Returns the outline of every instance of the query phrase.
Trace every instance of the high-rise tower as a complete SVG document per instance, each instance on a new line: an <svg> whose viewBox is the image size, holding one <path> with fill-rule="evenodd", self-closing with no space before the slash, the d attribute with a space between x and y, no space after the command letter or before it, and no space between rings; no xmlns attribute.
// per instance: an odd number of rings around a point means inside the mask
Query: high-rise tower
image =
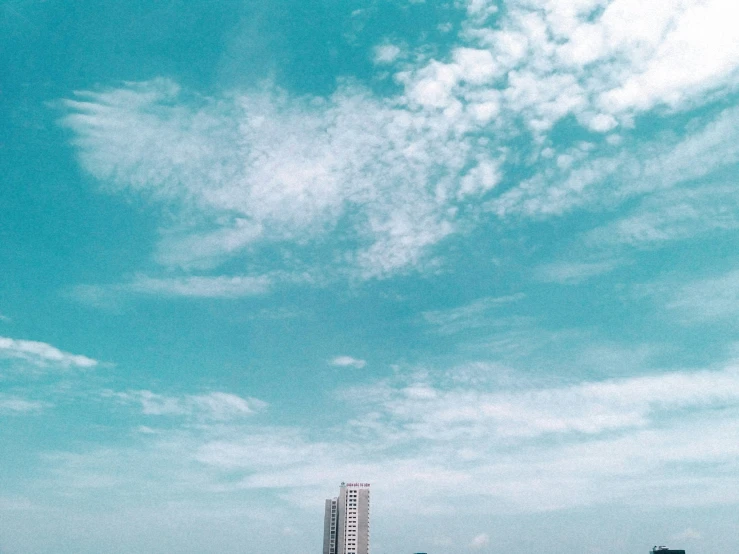
<svg viewBox="0 0 739 554"><path fill-rule="evenodd" d="M337 507L338 509L338 503L336 498L332 499L326 499L325 504L324 531L323 554L336 554L338 518Z"/></svg>
<svg viewBox="0 0 739 554"><path fill-rule="evenodd" d="M333 499L327 499L325 505L324 532L324 543L323 554L369 554L369 518L370 496L369 483L342 483L340 487L339 496Z"/></svg>

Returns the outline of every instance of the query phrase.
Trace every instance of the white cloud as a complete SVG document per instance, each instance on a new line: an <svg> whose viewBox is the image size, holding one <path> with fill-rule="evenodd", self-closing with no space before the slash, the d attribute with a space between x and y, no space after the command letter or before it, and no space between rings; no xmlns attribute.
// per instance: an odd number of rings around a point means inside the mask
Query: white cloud
<svg viewBox="0 0 739 554"><path fill-rule="evenodd" d="M469 546L473 549L478 550L483 548L489 545L490 541L490 536L486 533L482 533L475 536L470 542Z"/></svg>
<svg viewBox="0 0 739 554"><path fill-rule="evenodd" d="M698 187L682 187L656 193L647 197L626 216L588 232L586 236L586 243L592 245L624 244L645 247L658 246L664 243L693 237L719 230L727 231L739 228L739 202L737 198L735 185L716 185L704 184Z"/></svg>
<svg viewBox="0 0 739 554"><path fill-rule="evenodd" d="M208 414L209 419L220 421L226 420L245 415L252 414L262 409L266 406L266 402L253 398L245 399L233 394L221 392L212 392L207 394L195 395L189 396L186 401L199 411Z"/></svg>
<svg viewBox="0 0 739 554"><path fill-rule="evenodd" d="M567 261L549 263L538 267L535 273L538 280L546 282L554 282L564 284L578 284L592 277L610 272L624 262L624 261L615 259L595 262L565 262Z"/></svg>
<svg viewBox="0 0 739 554"><path fill-rule="evenodd" d="M205 277L195 276L180 278L155 278L144 276L137 276L132 282L123 286L127 290L135 293L174 296L214 298L235 298L263 294L269 289L270 279L265 276L225 276Z"/></svg>
<svg viewBox="0 0 739 554"><path fill-rule="evenodd" d="M719 169L728 167L739 162L739 130L737 126L739 119L739 108L733 107L722 111L712 119L706 122L699 120L687 128L684 138L678 141L664 141L647 145L647 150L651 155L643 156L643 170L642 179L636 179L633 188L642 192L669 187L678 182L694 180L704 177ZM627 187L626 193L633 192Z"/></svg>
<svg viewBox="0 0 739 554"><path fill-rule="evenodd" d="M521 301L525 296L522 292L510 295L495 297L486 297L478 299L464 306L449 309L426 311L421 314L425 321L435 326L437 332L444 334L452 334L467 329L487 326L495 323L496 319L495 311L507 304Z"/></svg>
<svg viewBox="0 0 739 554"><path fill-rule="evenodd" d="M330 444L317 442L313 443L305 440L301 433L286 429L269 429L264 432L251 432L243 437L231 437L225 440L214 440L203 443L194 456L197 461L208 466L221 469L257 469L268 470L275 467L276 471L299 468L304 471L306 461L312 459L321 464L331 457ZM256 475L251 478L247 478L240 484L245 488L256 486L275 486L267 483L272 480L271 472L266 470L267 475ZM314 477L302 476L310 479L310 483L320 482L323 478L322 472L318 472Z"/></svg>
<svg viewBox="0 0 739 554"><path fill-rule="evenodd" d="M681 240L736 230L739 225L739 211L733 183L723 181L724 177L706 180L712 174L719 176L739 161L737 125L739 112L732 108L721 112L708 121L693 121L686 137L680 140L665 138L641 145L630 152L622 150L612 156L592 157L588 148L579 147L550 158L549 168L490 202L488 206L504 217L523 215L536 218L565 214L577 208L597 209L600 205L606 209L636 196L627 212L584 233L575 243L573 250L580 252L580 259L572 255L538 267L534 276L541 281L576 284L630 262L629 248L650 249L659 248Z"/></svg>
<svg viewBox="0 0 739 554"><path fill-rule="evenodd" d="M732 0L658 0L648 3L631 0L513 1L492 21L497 3L475 0L464 4L468 17L455 44L432 60L421 51L393 76L403 92L384 99L357 85L343 84L327 98L298 97L274 88L213 98L185 98L175 83L162 79L95 93L83 92L65 103L69 113L62 122L73 131L81 165L110 189L132 191L168 205L174 220L164 222L155 260L187 271L212 269L232 258L269 260L267 271L291 271L315 259L312 249L330 247L335 254L335 274L370 279L439 266L435 251L446 239L481 223L480 202L495 196L498 183L518 173L505 175L508 144L522 139L521 120L527 127L535 157L546 148L553 152L543 170L504 191L486 206L496 215L555 216L581 206L612 205L627 198L707 174L737 161L736 111L728 111L684 141L659 139L639 150L619 149L618 138L566 146L566 150L554 152L547 136L554 125L570 116L590 131L604 133L634 125L636 115L660 105L676 110L704 103L734 90L739 80L739 30L731 24L738 9ZM167 294L241 296L251 287L224 283L227 277L199 277L148 281L140 290ZM400 56L400 47L386 43L375 48L375 62L388 65Z"/></svg>
<svg viewBox="0 0 739 554"><path fill-rule="evenodd" d="M496 159L470 133L479 127L480 113L448 117L408 110L404 105L378 99L357 88L343 88L327 99L297 99L275 90L234 96L222 102L204 98L198 106L171 106L179 100L177 86L160 80L102 93L86 93L66 104L71 112L63 123L74 130L81 163L92 174L112 187L146 193L154 199L175 201L198 208L198 222L180 218L176 228L163 233L157 256L159 262L185 267L208 268L249 248L261 248L292 243L293 257L309 244L333 231L343 218L351 227L344 235L351 238L349 264L364 277L384 276L422 263L429 249L455 231L455 212L449 209L450 201L472 200L495 184ZM442 102L444 93L435 73L447 71L442 63L427 70L435 75L433 82L417 86L422 102ZM468 79L481 79L486 71L470 52L460 54ZM480 170L471 173L462 190L456 176L468 165L472 151ZM462 69L449 69L449 87L460 78Z"/></svg>
<svg viewBox="0 0 739 554"><path fill-rule="evenodd" d="M640 35L629 29L628 38L607 52L612 55L616 49L627 53L632 63L632 72L615 87L601 94L599 101L604 108L617 112L627 109L646 110L658 102L673 106L678 106L696 95L728 83L735 84L739 65L739 33L731 22L739 17L739 7L732 0L682 1L677 9L673 2L663 0L646 5L630 0L621 0L611 4L603 14L601 30L618 40L616 33L636 21L643 22L636 29L646 31ZM644 55L645 45L648 53Z"/></svg>
<svg viewBox="0 0 739 554"><path fill-rule="evenodd" d="M410 437L444 441L465 437L479 439L485 438L533 437L551 434L595 434L622 429L646 427L657 414L675 409L728 405L739 406L739 372L731 369L724 371L687 372L618 379L553 388L491 392L461 388L441 390L422 380L398 387L385 385L375 390L367 390L357 396L371 403L380 401L395 423L390 432L406 434Z"/></svg>
<svg viewBox="0 0 739 554"><path fill-rule="evenodd" d="M489 159L481 158L477 164L464 175L461 178L458 196L460 200L463 198L472 194L480 195L495 187L499 183L501 176L499 164L491 162ZM475 117L486 118L491 115L482 111L485 109L483 104L478 104L476 107Z"/></svg>
<svg viewBox="0 0 739 554"><path fill-rule="evenodd" d="M603 133L610 131L617 126L617 121L611 114L604 114L596 114L587 119L587 126L592 130Z"/></svg>
<svg viewBox="0 0 739 554"><path fill-rule="evenodd" d="M471 17L478 23L483 23L491 16L498 12L498 4L490 0L468 0L466 3L467 14Z"/></svg>
<svg viewBox="0 0 739 554"><path fill-rule="evenodd" d="M147 390L120 392L108 390L102 392L103 398L112 398L124 404L133 403L141 405L141 414L155 416L187 416L209 421L227 421L236 419L252 414L266 406L264 402L254 398L244 398L230 393L218 392L197 395L169 396L160 394Z"/></svg>
<svg viewBox="0 0 739 554"><path fill-rule="evenodd" d="M54 367L59 368L67 368L71 367L88 368L96 366L98 362L85 356L64 352L49 344L41 342L4 337L0 337L0 358L7 358L23 360L38 368Z"/></svg>
<svg viewBox="0 0 739 554"><path fill-rule="evenodd" d="M703 539L703 534L691 527L689 527L681 532L676 534L672 537L674 540L681 541L695 541Z"/></svg>
<svg viewBox="0 0 739 554"><path fill-rule="evenodd" d="M482 85L490 83L499 73L497 65L490 51L485 49L463 48L457 48L452 53L452 58L455 65L460 80L473 85Z"/></svg>
<svg viewBox="0 0 739 554"><path fill-rule="evenodd" d="M566 114L582 115L587 126L599 132L609 131L626 114L647 110L658 104L679 108L714 90L730 90L736 85L739 65L739 32L729 23L737 17L737 5L730 0L682 0L676 4L670 0L656 0L647 4L631 0L565 2L553 0L535 4L525 1L510 2L503 19L495 30L475 23L468 23L466 37L487 47L497 58L503 72L513 72L506 92L513 108L526 114L533 129L546 129Z"/></svg>
<svg viewBox="0 0 739 554"><path fill-rule="evenodd" d="M507 388L479 382L442 387L429 376L403 376L371 386L344 391L354 418L347 423L344 411L337 416L336 424L319 431L301 423L271 426L242 417L258 407L251 400L227 394L165 396L146 391L108 392L106 398L154 415L187 416L168 420L162 428L134 426L136 443L125 447L93 448L72 453L52 453L44 457L53 477L44 492L54 495L120 494L182 499L184 493L217 494L219 503L244 494L274 492L295 508L321 509L318 500L326 489L332 490L338 476L360 476L371 483L390 514L497 514L541 511L615 502L622 506L652 506L655 496L666 506L739 502L735 484L739 446L733 438L739 433L739 372L728 369L721 371L673 372L642 377L555 386L533 386L524 379Z"/></svg>
<svg viewBox="0 0 739 554"><path fill-rule="evenodd" d="M158 245L155 256L157 261L166 266L175 266L187 269L208 269L216 266L230 256L249 246L253 242L259 239L263 232L262 226L243 218L236 218L232 221L226 220L219 229L201 232L193 231L164 233Z"/></svg>
<svg viewBox="0 0 739 554"><path fill-rule="evenodd" d="M374 63L378 65L389 64L393 63L401 53L401 49L397 45L389 44L385 44L374 47Z"/></svg>
<svg viewBox="0 0 739 554"><path fill-rule="evenodd" d="M0 414L9 414L14 415L38 412L44 409L47 405L46 403L38 401L30 400L17 396L3 393L0 393Z"/></svg>
<svg viewBox="0 0 739 554"><path fill-rule="evenodd" d="M713 321L736 317L739 312L739 270L734 270L719 276L694 281L675 287L671 287L666 308L676 314L686 322L697 323Z"/></svg>
<svg viewBox="0 0 739 554"><path fill-rule="evenodd" d="M501 216L522 215L535 218L557 216L585 206L592 209L602 206L612 206L630 198L666 189L701 178L733 165L739 161L739 110L732 108L723 111L707 122L695 122L683 139L662 137L658 140L639 145L631 151L623 149L606 155L592 155L592 144L580 144L549 160L542 160L543 169L533 177L522 182L488 203L488 208Z"/></svg>
<svg viewBox="0 0 739 554"><path fill-rule="evenodd" d="M455 65L432 61L431 63L417 71L412 78L401 75L397 78L406 84L407 96L411 103L428 108L446 108L450 114L461 111L461 104L454 94L454 89L458 84L460 77L459 68Z"/></svg>
<svg viewBox="0 0 739 554"><path fill-rule="evenodd" d="M343 367L352 367L360 369L366 366L366 361L361 359L357 359L350 356L343 355L335 357L331 361L331 365Z"/></svg>
<svg viewBox="0 0 739 554"><path fill-rule="evenodd" d="M115 310L119 309L127 296L136 295L195 298L207 298L230 299L261 295L269 292L275 279L285 281L306 280L307 276L293 275L295 276L273 274L256 276L246 275L194 276L172 277L155 277L139 274L127 282L104 285L78 285L69 290L70 296L81 303L96 307Z"/></svg>

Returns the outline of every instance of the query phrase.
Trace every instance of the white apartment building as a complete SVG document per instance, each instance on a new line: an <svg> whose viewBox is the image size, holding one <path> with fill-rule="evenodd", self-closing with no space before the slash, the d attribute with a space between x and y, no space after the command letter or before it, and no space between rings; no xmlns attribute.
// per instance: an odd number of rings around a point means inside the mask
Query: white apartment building
<svg viewBox="0 0 739 554"><path fill-rule="evenodd" d="M323 554L369 554L369 529L370 483L342 483L340 487L339 496L333 499L327 499L325 505Z"/></svg>

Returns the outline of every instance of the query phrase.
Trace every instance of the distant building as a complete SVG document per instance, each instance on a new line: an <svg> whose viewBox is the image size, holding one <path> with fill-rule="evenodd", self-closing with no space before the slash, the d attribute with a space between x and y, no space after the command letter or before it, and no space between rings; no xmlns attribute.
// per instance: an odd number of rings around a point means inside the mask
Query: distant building
<svg viewBox="0 0 739 554"><path fill-rule="evenodd" d="M336 498L332 499L326 499L325 504L324 533L323 554L336 554L337 525L338 521L337 517L338 503Z"/></svg>
<svg viewBox="0 0 739 554"><path fill-rule="evenodd" d="M341 483L339 497L326 500L325 505L323 554L369 554L369 506L370 496L369 483Z"/></svg>
<svg viewBox="0 0 739 554"><path fill-rule="evenodd" d="M654 546L651 552L651 553L666 554L685 554L685 550L676 550L670 549L665 546Z"/></svg>

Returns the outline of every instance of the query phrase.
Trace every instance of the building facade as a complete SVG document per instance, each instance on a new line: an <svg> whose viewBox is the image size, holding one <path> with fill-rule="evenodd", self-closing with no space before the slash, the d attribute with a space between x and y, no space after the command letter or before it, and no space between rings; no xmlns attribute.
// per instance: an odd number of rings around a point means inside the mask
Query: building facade
<svg viewBox="0 0 739 554"><path fill-rule="evenodd" d="M327 499L325 505L323 554L369 554L370 530L369 524L370 506L370 483L341 483L338 498Z"/></svg>
<svg viewBox="0 0 739 554"><path fill-rule="evenodd" d="M324 531L323 554L336 554L338 514L337 515L338 502L336 498L332 499L326 499L325 504Z"/></svg>

